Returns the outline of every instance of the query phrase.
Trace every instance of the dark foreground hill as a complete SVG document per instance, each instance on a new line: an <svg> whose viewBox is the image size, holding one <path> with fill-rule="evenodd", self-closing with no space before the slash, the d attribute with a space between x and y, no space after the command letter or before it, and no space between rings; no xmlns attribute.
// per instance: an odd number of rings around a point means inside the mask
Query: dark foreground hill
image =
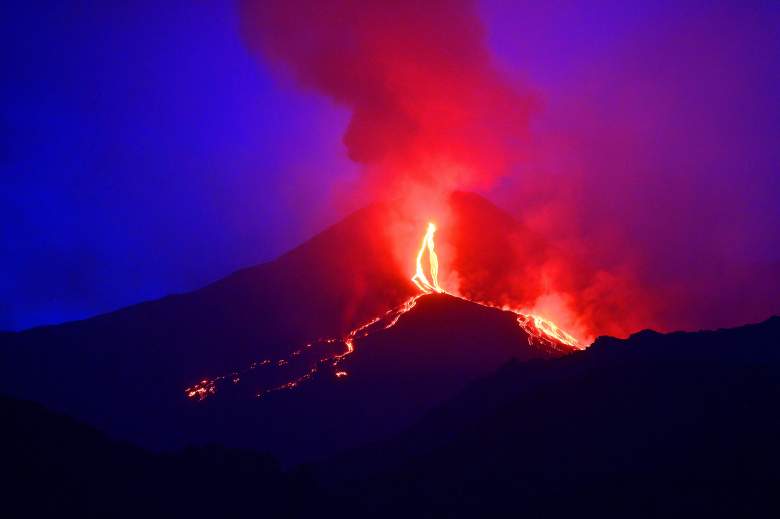
<svg viewBox="0 0 780 519"><path fill-rule="evenodd" d="M154 454L129 444L111 440L101 433L68 417L55 414L37 404L0 397L0 415L3 425L0 436L5 484L1 490L3 517L199 517L203 516L226 517L297 517L303 515L305 502L317 496L314 484L303 475L283 473L274 458L251 451L244 451L212 446L188 449L168 454Z"/></svg>
<svg viewBox="0 0 780 519"><path fill-rule="evenodd" d="M376 447L344 455L323 469L330 480L341 473L333 490L345 500L362 506L361 512L389 516L408 510L447 516L519 515L531 517L568 517L576 514L597 517L776 517L780 507L776 498L780 472L780 318L775 317L761 324L711 332L659 334L648 330L625 340L601 338L586 351L551 361L512 362L441 407L399 437Z"/></svg>
<svg viewBox="0 0 780 519"><path fill-rule="evenodd" d="M780 317L760 324L712 332L661 334L643 331L626 340L601 338L587 351L551 360L512 361L490 376L473 383L404 432L369 448L351 451L307 469L284 473L263 455L213 448L160 456L107 439L92 430L27 403L0 399L3 426L0 447L6 473L16 475L4 489L7 505L27 504L33 513L48 508L64 513L89 505L106 515L142 510L145 515L189 516L192 510L224 516L366 516L681 517L777 517L776 490L780 484L780 416ZM306 473L320 481L316 486Z"/></svg>

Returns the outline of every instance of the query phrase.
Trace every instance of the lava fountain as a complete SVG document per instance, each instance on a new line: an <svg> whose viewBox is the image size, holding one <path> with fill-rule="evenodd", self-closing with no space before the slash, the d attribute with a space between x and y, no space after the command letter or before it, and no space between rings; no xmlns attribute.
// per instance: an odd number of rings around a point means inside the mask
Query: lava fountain
<svg viewBox="0 0 780 519"><path fill-rule="evenodd" d="M429 223L420 248L416 258L416 273L411 279L414 284L424 293L430 293L434 292L439 293L443 292L438 282L438 258L435 251L434 237L436 230L435 223ZM423 269L423 257L427 250L429 260L430 282Z"/></svg>

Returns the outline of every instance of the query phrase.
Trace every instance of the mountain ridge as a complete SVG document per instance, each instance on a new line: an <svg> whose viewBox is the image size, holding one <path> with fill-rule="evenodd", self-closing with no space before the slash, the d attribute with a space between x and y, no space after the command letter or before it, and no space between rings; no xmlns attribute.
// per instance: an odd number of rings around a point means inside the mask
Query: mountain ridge
<svg viewBox="0 0 780 519"><path fill-rule="evenodd" d="M341 500L361 503L360 512L388 516L408 509L451 516L492 515L519 508L532 516L567 517L582 509L612 517L654 517L665 510L673 515L771 515L768 499L779 480L780 451L775 440L780 431L780 418L772 411L780 399L780 317L776 316L760 323L713 331L635 334L629 339L604 338L597 347L552 360L507 363L500 370L472 384L394 439L343 455L316 469L322 479Z"/></svg>
<svg viewBox="0 0 780 519"><path fill-rule="evenodd" d="M237 516L256 516L259 507L270 516L304 517L316 513L349 517L397 517L400 512L459 517L505 515L508 510L531 517L570 517L575 513L605 517L772 516L778 509L773 493L780 481L779 417L773 411L780 398L780 315L760 323L713 331L635 334L627 339L603 338L599 348L549 360L509 361L494 372L471 382L463 391L434 408L400 435L365 448L357 453L383 452L386 461L374 465L376 456L352 464L342 453L315 465L281 472L270 459L248 451L227 451L217 446L156 456L130 446L105 449L91 439L92 430L62 434L62 419L51 420L38 404L16 404L0 396L0 413L5 418L0 444L10 468L25 467L11 483L10 504L20 504L27 510L89 510L99 514L132 494L132 503L115 511L120 515L134 515L140 510L212 510ZM10 409L20 406L44 413L44 418L8 419ZM94 480L98 474L103 491L91 494L81 491L81 482ZM412 450L398 451L398 442L414 445L426 433L430 440ZM40 449L45 437L58 440L60 447ZM167 491L154 493L155 480L178 475L160 483ZM81 464L60 463L67 456L80 456ZM40 485L48 477L62 478L58 485ZM145 467L157 467L150 478L132 476L147 473ZM31 460L25 452L46 453Z"/></svg>

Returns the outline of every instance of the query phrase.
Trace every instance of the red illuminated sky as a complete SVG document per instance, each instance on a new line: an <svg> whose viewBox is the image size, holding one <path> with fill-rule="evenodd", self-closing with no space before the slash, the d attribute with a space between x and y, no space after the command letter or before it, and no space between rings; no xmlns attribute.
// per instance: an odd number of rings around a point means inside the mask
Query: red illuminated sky
<svg viewBox="0 0 780 519"><path fill-rule="evenodd" d="M273 38L269 28L234 6L193 6L186 1L157 6L36 9L19 5L2 7L4 73L0 110L4 138L0 147L0 330L84 316L175 291L195 288L242 266L272 258L369 200L404 189L411 181L480 191L559 247L588 260L587 277L567 262L567 290L580 301L619 298L649 308L648 325L672 328L723 326L766 317L778 309L780 193L780 108L775 96L780 89L780 9L771 3L645 2L641 8L620 3L563 2L541 8L496 1L430 3L418 13L393 11L397 24L384 24L382 2L345 2L344 17L286 3L294 28L310 38L326 36L333 54L297 76L270 59L296 60L302 48ZM388 103L401 103L403 110L388 110Z"/></svg>

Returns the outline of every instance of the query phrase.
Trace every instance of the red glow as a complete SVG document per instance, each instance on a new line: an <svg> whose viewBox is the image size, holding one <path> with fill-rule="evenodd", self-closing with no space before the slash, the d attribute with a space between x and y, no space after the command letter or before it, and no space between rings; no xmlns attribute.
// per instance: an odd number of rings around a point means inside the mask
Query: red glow
<svg viewBox="0 0 780 519"><path fill-rule="evenodd" d="M244 36L251 50L308 89L315 89L352 112L343 139L350 159L365 166L363 186L376 198L389 199L407 193L410 184L434 186L441 192L484 186L522 153L518 143L526 135L529 115L534 102L528 90L521 91L496 68L487 47L484 28L474 0L428 0L424 2L399 2L391 0L337 0L324 3L316 0L241 1L241 17Z"/></svg>
<svg viewBox="0 0 780 519"><path fill-rule="evenodd" d="M389 329L397 323L401 316L413 308L420 297L435 293L441 293L468 300L458 294L449 292L440 286L438 280L438 257L435 250L435 240L436 224L429 222L416 257L416 271L411 280L419 289L421 293L412 297L401 305L353 329L340 339L331 338L321 339L316 343L325 344L343 343L345 349L341 352L321 358L318 363L303 374L278 386L264 390L256 396L261 397L272 392L294 388L313 377L324 366L330 367L337 378L347 377L347 372L337 368L344 359L356 350L356 342L376 331ZM540 316L482 301L470 301L480 305L499 309L516 314L518 324L528 335L531 342L537 341L557 351L566 352L579 347L578 341L551 321ZM189 399L202 400L216 393L217 384L228 376L221 376L211 380L206 379L184 391ZM301 349L293 351L287 359L279 359L274 364L280 368L287 366L292 359L300 355L304 349L312 348L312 343L308 343ZM251 365L249 369L254 369L258 366L266 366L270 364L269 359ZM229 377L235 384L240 380L240 373L232 373ZM427 274L424 259L427 252Z"/></svg>
<svg viewBox="0 0 780 519"><path fill-rule="evenodd" d="M517 322L530 337L553 344L559 343L570 347L579 348L579 342L571 335L562 329L550 320L527 310L519 310L506 305L502 305L487 301L474 301L453 292L449 292L440 286L438 280L439 261L435 249L434 237L436 230L436 225L430 221L416 257L416 273L411 279L423 293L444 293L486 306L517 314ZM425 272L422 259L427 250L429 260L428 265L430 276L430 282Z"/></svg>
<svg viewBox="0 0 780 519"><path fill-rule="evenodd" d="M427 293L435 292L440 293L442 290L438 281L438 258L435 251L434 238L436 227L434 223L429 223L420 248L416 258L416 274L411 278L413 282L422 292ZM430 281L424 271L423 266L423 255L427 252L429 260Z"/></svg>
<svg viewBox="0 0 780 519"><path fill-rule="evenodd" d="M431 0L417 3L386 0L241 0L239 15L246 44L258 57L301 88L327 97L350 115L342 138L349 158L361 166L362 177L336 202L418 200L405 215L433 215L442 228L449 223L426 204L460 190L488 192L522 220L523 228L505 220L489 226L477 215L458 215L458 232L447 236L453 250L438 282L469 299L526 310L555 322L583 343L600 334L623 336L646 327L669 329L734 325L779 311L775 288L780 273L774 253L745 261L756 250L764 250L777 220L765 217L766 205L752 203L752 192L726 201L722 193L756 187L722 173L741 170L746 155L763 163L765 182L777 161L756 144L753 133L733 131L732 123L750 115L731 102L734 89L752 97L741 72L746 63L735 50L748 42L766 42L754 34L744 38L740 24L697 22L684 30L671 30L665 47L685 50L678 62L659 50L657 38L641 38L603 68L583 67L579 80L553 93L530 88L495 65L476 0ZM716 52L706 60L699 59L702 41L719 50L727 40L730 52ZM524 34L517 39L532 49L534 34ZM657 70L672 70L658 87ZM690 81L692 70L704 72L701 81ZM559 337L553 327L529 323ZM531 117L541 131L529 133ZM406 249L395 255L406 266ZM420 290L432 290L416 276ZM722 70L736 71L725 81ZM735 110L734 117L714 117ZM459 277L456 284L443 276Z"/></svg>

